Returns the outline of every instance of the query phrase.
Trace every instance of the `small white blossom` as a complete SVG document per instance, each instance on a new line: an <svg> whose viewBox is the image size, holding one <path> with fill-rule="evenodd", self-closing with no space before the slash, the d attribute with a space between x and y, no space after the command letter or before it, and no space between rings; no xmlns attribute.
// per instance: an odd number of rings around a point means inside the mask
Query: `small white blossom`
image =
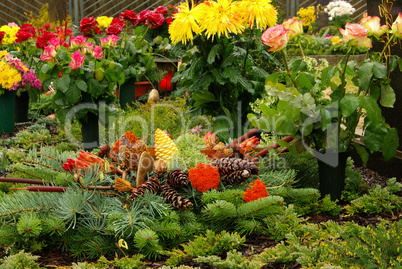
<svg viewBox="0 0 402 269"><path fill-rule="evenodd" d="M330 2L324 10L329 16L330 20L334 19L335 17L339 17L344 15L348 15L348 16L352 15L355 11L355 8L349 3L345 1L341 0L340 1L336 1Z"/></svg>

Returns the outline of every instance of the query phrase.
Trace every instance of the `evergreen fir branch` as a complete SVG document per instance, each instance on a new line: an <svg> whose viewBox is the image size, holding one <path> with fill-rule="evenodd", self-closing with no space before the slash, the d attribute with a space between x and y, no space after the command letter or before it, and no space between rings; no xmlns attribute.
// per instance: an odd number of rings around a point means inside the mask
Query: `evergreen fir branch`
<svg viewBox="0 0 402 269"><path fill-rule="evenodd" d="M286 169L282 170L278 170L260 171L259 175L258 175L261 181L261 182L265 182L266 186L269 187L274 187L282 185L291 184L295 183L295 179L297 174L295 170L293 169Z"/></svg>
<svg viewBox="0 0 402 269"><path fill-rule="evenodd" d="M217 268L229 269L238 268L257 269L264 268L265 263L253 257L243 257L241 252L239 252L236 250L232 250L227 253L226 260L222 260L219 256L214 255L208 256L202 256L194 259L195 261L209 264Z"/></svg>
<svg viewBox="0 0 402 269"><path fill-rule="evenodd" d="M265 228L262 222L257 220L251 219L252 220L244 219L239 219L237 220L236 231L237 231L241 234L249 235L252 234L263 234L263 233L265 230Z"/></svg>
<svg viewBox="0 0 402 269"><path fill-rule="evenodd" d="M180 220L180 225L185 226L196 222L197 221L197 217L192 211L186 210L182 210L184 211L178 211L178 213Z"/></svg>
<svg viewBox="0 0 402 269"><path fill-rule="evenodd" d="M205 206L202 212L203 215L206 220L217 221L219 221L224 220L229 222L231 219L235 219L237 217L236 206L229 202L222 200L218 200L213 203L209 204Z"/></svg>
<svg viewBox="0 0 402 269"><path fill-rule="evenodd" d="M246 203L242 205L237 208L237 214L239 218L250 218L261 219L268 215L277 213L283 211L283 198L278 196L270 196L263 198Z"/></svg>
<svg viewBox="0 0 402 269"><path fill-rule="evenodd" d="M0 219L6 219L10 217L15 215L19 215L28 212L48 212L53 210L58 207L58 200L60 197L60 193L43 193L35 192L17 191L17 192L10 194L4 196L0 198Z"/></svg>
<svg viewBox="0 0 402 269"><path fill-rule="evenodd" d="M58 219L51 214L48 214L48 216L43 218L42 217L42 222L43 232L50 235L51 236L56 235L60 236L63 235L66 229L65 222L61 220Z"/></svg>
<svg viewBox="0 0 402 269"><path fill-rule="evenodd" d="M202 196L201 200L203 204L211 203L217 200L223 200L231 203L235 205L239 205L245 201L243 201L244 191L237 189L233 189L221 191L218 191L214 189L211 189L211 190L204 192Z"/></svg>
<svg viewBox="0 0 402 269"><path fill-rule="evenodd" d="M159 221L154 223L155 224L151 226L151 229L162 239L172 239L178 235L180 234L182 228L177 222L169 221Z"/></svg>
<svg viewBox="0 0 402 269"><path fill-rule="evenodd" d="M157 234L153 231L149 229L141 229L136 232L136 233L134 237L135 246L138 248L141 253L148 257L152 258L156 258L160 256L160 251L162 251L162 247L159 243L159 239Z"/></svg>
<svg viewBox="0 0 402 269"><path fill-rule="evenodd" d="M24 237L35 237L39 236L42 230L41 221L37 215L30 212L30 213L22 215L17 224L17 229L18 233Z"/></svg>
<svg viewBox="0 0 402 269"><path fill-rule="evenodd" d="M3 223L0 226L0 248L6 249L7 248L8 248L14 244L19 240L19 236L18 234L17 227L14 225Z"/></svg>
<svg viewBox="0 0 402 269"><path fill-rule="evenodd" d="M144 195L139 197L138 198L134 200L133 204L136 204L142 208L144 208L149 216L153 218L160 218L165 217L170 210L170 205L164 202L163 198L160 195L154 194L148 191L145 191Z"/></svg>

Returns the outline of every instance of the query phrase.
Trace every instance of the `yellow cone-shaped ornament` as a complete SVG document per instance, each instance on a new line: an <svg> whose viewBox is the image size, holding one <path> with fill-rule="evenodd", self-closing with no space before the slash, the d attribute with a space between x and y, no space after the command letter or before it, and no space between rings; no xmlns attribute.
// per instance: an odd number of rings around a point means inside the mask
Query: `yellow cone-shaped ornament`
<svg viewBox="0 0 402 269"><path fill-rule="evenodd" d="M172 140L168 137L166 133L159 129L156 129L155 134L155 142L154 146L156 154L156 159L158 160L162 160L168 163L169 161L173 156L175 152L178 152L178 149Z"/></svg>

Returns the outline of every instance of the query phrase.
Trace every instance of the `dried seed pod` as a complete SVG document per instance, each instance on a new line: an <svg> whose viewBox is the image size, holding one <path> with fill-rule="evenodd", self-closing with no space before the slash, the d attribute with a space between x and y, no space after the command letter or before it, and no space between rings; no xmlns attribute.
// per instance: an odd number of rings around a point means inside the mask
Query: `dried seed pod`
<svg viewBox="0 0 402 269"><path fill-rule="evenodd" d="M153 172L158 176L165 174L167 170L167 165L165 161L161 160L155 160L153 166Z"/></svg>
<svg viewBox="0 0 402 269"><path fill-rule="evenodd" d="M137 173L136 184L137 187L141 185L145 182L145 178L148 172L152 171L153 167L153 159L149 152L146 151L142 153L139 160L138 165Z"/></svg>
<svg viewBox="0 0 402 269"><path fill-rule="evenodd" d="M115 182L113 186L114 189L119 192L131 192L136 190L136 188L127 180L121 179L120 177L116 177L115 180Z"/></svg>
<svg viewBox="0 0 402 269"><path fill-rule="evenodd" d="M163 184L161 188L162 192L162 196L167 203L179 210L187 210L193 205L190 200L182 196L174 189L170 186L166 184Z"/></svg>
<svg viewBox="0 0 402 269"><path fill-rule="evenodd" d="M158 160L162 160L168 163L173 156L175 152L178 152L178 150L172 139L170 139L166 133L159 129L156 129L155 134L155 145L154 145L156 153L156 159Z"/></svg>

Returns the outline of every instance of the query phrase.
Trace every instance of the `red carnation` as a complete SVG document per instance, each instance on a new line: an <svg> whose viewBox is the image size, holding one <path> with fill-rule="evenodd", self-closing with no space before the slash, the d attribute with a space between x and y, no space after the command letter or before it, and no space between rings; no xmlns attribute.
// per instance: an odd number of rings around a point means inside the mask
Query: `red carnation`
<svg viewBox="0 0 402 269"><path fill-rule="evenodd" d="M163 15L167 14L167 10L168 11L166 7L164 6L161 6L157 7L154 11L155 13L159 13Z"/></svg>
<svg viewBox="0 0 402 269"><path fill-rule="evenodd" d="M162 14L153 12L150 12L146 20L145 25L152 25L150 26L154 29L157 28L161 26L165 20L164 16Z"/></svg>
<svg viewBox="0 0 402 269"><path fill-rule="evenodd" d="M32 25L28 24L25 24L21 26L16 34L17 40L16 38L15 43L17 43L25 41L32 37L34 37L36 36L35 29Z"/></svg>
<svg viewBox="0 0 402 269"><path fill-rule="evenodd" d="M98 23L94 17L86 17L82 19L80 23L80 30L83 34L84 37L92 37L96 34L100 34L102 31L99 29L98 24Z"/></svg>
<svg viewBox="0 0 402 269"><path fill-rule="evenodd" d="M36 45L36 47L44 50L45 48L48 44L48 40L53 39L51 38L55 38L58 36L55 33L47 31L43 31L43 33L37 36Z"/></svg>
<svg viewBox="0 0 402 269"><path fill-rule="evenodd" d="M1 31L0 32L0 44L1 44L5 34L5 32Z"/></svg>
<svg viewBox="0 0 402 269"><path fill-rule="evenodd" d="M36 36L35 27L34 27L30 24L23 24L20 28L19 30L26 31L24 32L29 32L33 38L34 37Z"/></svg>

